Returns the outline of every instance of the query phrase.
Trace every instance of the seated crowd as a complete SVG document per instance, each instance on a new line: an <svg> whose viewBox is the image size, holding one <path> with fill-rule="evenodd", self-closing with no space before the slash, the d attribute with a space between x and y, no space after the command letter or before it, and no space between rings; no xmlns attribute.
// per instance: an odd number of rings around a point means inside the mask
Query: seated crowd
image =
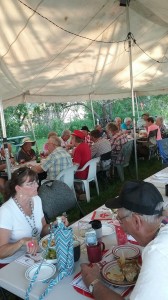
<svg viewBox="0 0 168 300"><path fill-rule="evenodd" d="M21 143L19 152L16 154L15 158L18 163L27 163L30 168L38 174L39 184L43 180L55 180L58 174L63 170L77 163L80 170L91 158L99 157L111 151L111 164L121 164L124 158L122 154L120 155L123 145L133 138L134 134L132 118L126 117L122 123L122 118L116 116L113 122L108 122L105 129L100 124L96 125L94 130L90 131L86 124L79 130L75 130L72 134L68 128L62 132L61 137L58 137L56 132L54 131L49 132L48 137L48 141L43 145L42 154L45 159L39 164L31 164L31 161L36 160L36 152L32 147L36 145L36 141L32 140L28 137L25 137ZM151 132L156 132L156 141L166 137L167 137L166 129L162 117L157 117L155 122L154 118L149 116L149 113L144 113L137 122L136 127L136 132L139 131L139 136L141 135L147 139L147 143L137 143L137 150L138 156L142 156L148 158L149 154L148 139L151 135ZM4 194L4 188L7 178L5 156L3 147L1 148L0 181L0 192ZM88 168L82 172L75 172L75 178L86 179L88 174ZM8 149L11 163L14 163L14 159L11 153L11 145L8 143ZM152 143L152 138L149 142Z"/></svg>

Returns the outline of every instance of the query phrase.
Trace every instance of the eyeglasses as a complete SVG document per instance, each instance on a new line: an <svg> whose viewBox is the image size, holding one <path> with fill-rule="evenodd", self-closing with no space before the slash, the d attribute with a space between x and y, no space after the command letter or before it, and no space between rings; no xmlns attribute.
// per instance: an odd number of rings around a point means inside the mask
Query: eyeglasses
<svg viewBox="0 0 168 300"><path fill-rule="evenodd" d="M123 217L119 217L117 214L116 218L120 224L123 224L122 220L126 218L131 216L132 214L132 212L127 215Z"/></svg>
<svg viewBox="0 0 168 300"><path fill-rule="evenodd" d="M24 182L23 186L32 187L39 184L38 183L35 179L34 181L25 183Z"/></svg>

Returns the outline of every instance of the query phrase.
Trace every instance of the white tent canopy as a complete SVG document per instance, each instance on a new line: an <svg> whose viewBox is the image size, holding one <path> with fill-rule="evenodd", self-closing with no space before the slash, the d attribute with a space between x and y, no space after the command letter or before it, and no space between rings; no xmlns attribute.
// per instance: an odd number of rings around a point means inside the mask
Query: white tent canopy
<svg viewBox="0 0 168 300"><path fill-rule="evenodd" d="M0 25L1 29L0 54L0 94L4 107L21 103L25 101L30 102L62 102L90 100L101 100L131 97L130 86L129 59L127 37L128 33L126 7L119 6L120 0L16 0L0 0ZM132 44L132 62L134 82L134 91L139 95L151 95L168 93L168 0L131 0L129 8L130 22L130 31L136 42Z"/></svg>

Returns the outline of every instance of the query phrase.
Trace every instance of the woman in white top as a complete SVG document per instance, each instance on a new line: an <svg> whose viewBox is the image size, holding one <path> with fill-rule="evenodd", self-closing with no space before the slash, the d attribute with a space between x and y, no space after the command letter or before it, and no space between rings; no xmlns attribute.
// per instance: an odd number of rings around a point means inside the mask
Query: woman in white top
<svg viewBox="0 0 168 300"><path fill-rule="evenodd" d="M14 260L26 252L26 251L32 254L36 254L38 247L38 239L43 236L49 233L49 226L46 222L44 216L40 197L37 194L38 183L37 182L37 175L34 171L27 167L21 167L12 174L12 178L8 182L6 190L6 199L10 199L0 207L0 268L4 265Z"/></svg>

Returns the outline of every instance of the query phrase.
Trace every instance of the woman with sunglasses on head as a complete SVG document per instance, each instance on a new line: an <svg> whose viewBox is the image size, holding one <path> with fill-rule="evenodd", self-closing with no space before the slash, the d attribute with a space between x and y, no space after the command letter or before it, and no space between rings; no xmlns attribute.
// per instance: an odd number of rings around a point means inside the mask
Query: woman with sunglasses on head
<svg viewBox="0 0 168 300"><path fill-rule="evenodd" d="M41 199L37 194L38 183L37 182L37 175L34 171L27 167L21 167L12 174L12 178L8 182L6 188L5 197L7 201L0 207L0 268L14 260L24 254L26 251L31 254L36 254L38 247L38 241L40 237L45 235L49 233L50 229L49 225L46 223L43 212L42 207Z"/></svg>

